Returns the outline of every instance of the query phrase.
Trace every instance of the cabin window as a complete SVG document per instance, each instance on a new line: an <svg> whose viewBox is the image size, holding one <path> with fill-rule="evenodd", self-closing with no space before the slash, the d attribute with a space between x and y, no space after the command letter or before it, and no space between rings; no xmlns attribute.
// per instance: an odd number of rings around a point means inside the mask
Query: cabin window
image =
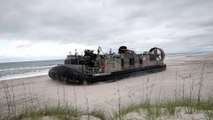
<svg viewBox="0 0 213 120"><path fill-rule="evenodd" d="M121 59L121 66L124 67L124 59Z"/></svg>
<svg viewBox="0 0 213 120"><path fill-rule="evenodd" d="M135 60L136 59L132 58L130 59L129 60L129 64L131 65L135 65Z"/></svg>

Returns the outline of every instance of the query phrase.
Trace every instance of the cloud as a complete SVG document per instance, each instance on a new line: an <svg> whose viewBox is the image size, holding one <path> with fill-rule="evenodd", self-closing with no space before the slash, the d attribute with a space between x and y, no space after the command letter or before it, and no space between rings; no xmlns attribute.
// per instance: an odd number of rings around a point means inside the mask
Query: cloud
<svg viewBox="0 0 213 120"><path fill-rule="evenodd" d="M30 44L34 43L33 49L37 43L37 46L43 46L40 44L44 44L44 49L50 42L56 48L72 44L72 45L91 46L101 46L107 51L111 47L115 52L120 45L125 45L133 49L140 51L148 50L152 47L157 46L165 48L169 52L177 52L207 50L213 50L212 42L213 38L213 16L211 12L213 9L213 0L180 0L176 1L164 0L102 0L80 0L76 1L72 0L30 0L32 1L26 0L17 1L11 0L0 0L0 41L5 40L14 42L17 41L21 41L21 45L17 46L16 50L30 49ZM46 55L51 54L50 51ZM25 55L21 51L20 54Z"/></svg>
<svg viewBox="0 0 213 120"><path fill-rule="evenodd" d="M54 59L65 58L68 53L71 52L72 52L73 55L75 51L75 49L78 50L79 54L85 50L83 49L97 49L92 46L88 46L81 44L72 43L66 44L61 44L57 42L45 42L47 41L37 43L28 41L27 42L23 41L17 41L9 42L9 43L4 41L6 47L2 48L0 48L0 57L3 59L7 58L8 59L11 61L11 59L13 60L12 61L18 59L18 60L37 59L35 60L42 59ZM10 59L8 58L12 58Z"/></svg>

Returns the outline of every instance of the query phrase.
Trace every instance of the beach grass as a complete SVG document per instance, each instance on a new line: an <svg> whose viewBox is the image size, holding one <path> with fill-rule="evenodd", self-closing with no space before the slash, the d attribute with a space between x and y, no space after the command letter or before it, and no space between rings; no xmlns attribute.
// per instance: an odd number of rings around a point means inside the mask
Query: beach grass
<svg viewBox="0 0 213 120"><path fill-rule="evenodd" d="M139 113L142 110L145 114L146 112L146 118L149 119L155 119L162 115L168 115L170 116L175 115L176 112L178 112L177 108L184 108L186 114L191 114L198 111L203 110L205 111L205 114L206 118L212 119L213 117L213 100L211 99L200 101L198 104L197 100L186 99L182 99L180 100L175 100L177 101L171 100L165 100L165 102L160 103L156 103L154 104L150 102L149 101L136 104L131 104L127 106L121 108L120 113L120 115L118 112L114 113L114 118L117 119L121 119L126 115L129 113L135 112Z"/></svg>
<svg viewBox="0 0 213 120"><path fill-rule="evenodd" d="M57 117L55 118L63 119L61 118L65 119L78 118L80 114L81 113L71 107L58 107L60 106L54 107L46 106L42 108L28 108L22 111L19 115L11 117L12 116L9 116L6 118L3 119L14 120L19 120L31 118L32 119L39 119L44 116Z"/></svg>
<svg viewBox="0 0 213 120"><path fill-rule="evenodd" d="M152 103L148 101L147 102L135 103L130 104L126 106L121 107L120 112L112 112L113 114L112 116L108 114L103 110L97 109L98 110L95 109L88 113L84 111L79 111L70 106L68 107L62 107L58 106L52 107L48 106L41 108L28 108L24 110L19 114L15 116L12 116L2 117L1 120L26 120L30 119L37 120L41 119L43 117L47 117L56 119L71 120L76 120L80 119L81 116L88 116L88 119L92 116L101 120L108 120L112 119L117 120L121 120L127 115L130 113L134 113L134 112L138 113L143 112L145 115L147 120L154 120L164 115L172 116L176 114L178 111L177 107L178 108L184 108L185 113L187 114L191 114L195 112L202 111L204 111L206 120L210 120L213 119L213 99L203 100L198 103L197 100L186 99L182 99L180 100L175 100L177 101L171 100L165 100L164 102L160 103Z"/></svg>
<svg viewBox="0 0 213 120"><path fill-rule="evenodd" d="M24 110L19 114L17 116L13 116L1 117L0 116L1 120L35 120L39 120L45 117L49 119L69 120L79 120L81 116L88 116L89 119L91 115L92 116L96 118L98 118L102 120L107 120L105 113L103 110L94 110L89 113L88 113L84 111L79 111L70 106L68 107L52 106L47 106L43 108L28 108Z"/></svg>

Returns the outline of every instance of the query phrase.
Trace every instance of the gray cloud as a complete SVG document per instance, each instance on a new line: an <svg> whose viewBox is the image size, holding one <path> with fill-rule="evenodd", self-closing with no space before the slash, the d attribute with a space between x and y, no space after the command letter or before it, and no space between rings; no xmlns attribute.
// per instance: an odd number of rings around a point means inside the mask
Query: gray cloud
<svg viewBox="0 0 213 120"><path fill-rule="evenodd" d="M178 52L200 50L213 50L213 21L213 16L211 12L213 11L213 0L180 0L176 1L164 0L108 0L110 1L102 0L93 0L89 1L85 0L80 0L76 1L72 0L62 0L58 1L54 0L23 0L19 1L9 0L0 0L0 40L15 40L38 41L58 41L62 44L71 43L75 43L98 46L100 45L106 48L110 47L114 49L123 44L129 46L129 48L140 50L148 50L150 47L157 46L165 48L169 52Z"/></svg>

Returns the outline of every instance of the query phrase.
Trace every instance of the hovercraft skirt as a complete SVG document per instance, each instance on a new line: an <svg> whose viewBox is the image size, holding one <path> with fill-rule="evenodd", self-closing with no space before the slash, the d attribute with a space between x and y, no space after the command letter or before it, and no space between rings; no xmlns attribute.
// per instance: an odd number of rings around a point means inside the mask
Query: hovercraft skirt
<svg viewBox="0 0 213 120"><path fill-rule="evenodd" d="M96 82L107 81L112 80L113 81L128 77L132 76L133 75L140 75L144 73L151 72L156 72L161 71L166 69L166 65L151 66L142 68L132 69L123 71L113 72L110 74L100 75L102 76L96 75L86 75L71 68L63 65L59 66L57 66L50 69L49 72L49 77L53 78L51 79L63 81L66 83L81 84L85 82L88 83L92 83Z"/></svg>

